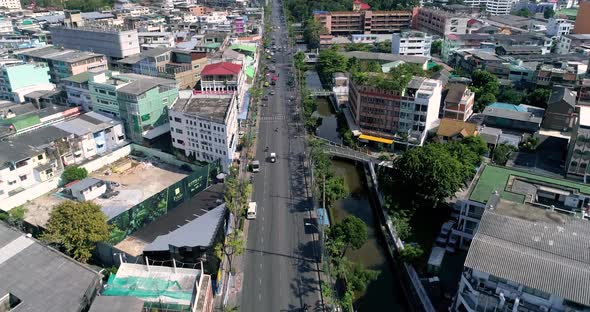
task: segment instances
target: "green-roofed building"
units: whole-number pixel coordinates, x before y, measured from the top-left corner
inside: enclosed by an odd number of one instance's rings
[[[453,215],[457,217],[457,224],[451,235],[451,241],[456,241],[459,248],[467,248],[477,229],[480,219],[486,209],[491,209],[495,212],[512,217],[521,218],[534,221],[546,218],[553,218],[562,214],[579,218],[588,217],[590,202],[590,185],[579,182],[556,177],[541,175],[518,169],[492,165],[483,165],[471,185],[466,198],[457,201]]]
[[[257,48],[255,45],[238,44],[236,45],[231,45],[229,48],[240,53],[244,54],[248,56],[252,56],[255,55]]]

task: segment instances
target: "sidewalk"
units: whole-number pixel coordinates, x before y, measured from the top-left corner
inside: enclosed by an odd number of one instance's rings
[[[221,278],[222,280],[221,290],[218,295],[214,297],[214,306],[216,311],[221,311],[224,306],[229,308],[238,307],[240,303],[240,296],[242,287],[243,275],[243,255],[233,255],[232,264],[234,273],[230,276],[226,270],[228,267],[228,262],[225,256],[222,262]],[[247,132],[249,136],[254,130],[255,137],[251,144],[248,148],[242,149],[239,160],[240,160],[238,171],[238,179],[249,183],[252,173],[247,171],[249,162],[248,157],[250,153],[255,157],[256,153],[257,136],[260,119],[258,113],[260,105],[259,100],[254,103],[250,103],[250,109],[248,112],[248,130]],[[247,245],[249,223],[244,218],[243,223],[243,238],[245,241],[245,245]],[[252,121],[253,114],[257,115],[253,126]],[[234,228],[230,225],[230,231],[234,231]],[[255,191],[253,184],[253,190],[251,197]],[[262,65],[259,58],[259,66]],[[257,82],[261,88],[261,82]],[[250,196],[249,201],[252,199]]]

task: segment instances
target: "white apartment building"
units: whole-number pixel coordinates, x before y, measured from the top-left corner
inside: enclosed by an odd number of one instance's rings
[[[486,13],[490,14],[491,15],[510,15],[510,13],[512,9],[512,7],[515,2],[514,0],[487,0],[486,2],[485,0]]]
[[[430,52],[432,41],[432,37],[423,32],[415,31],[406,31],[408,32],[396,33],[392,34],[392,54],[398,55],[421,56],[430,56]]]
[[[10,18],[6,18],[2,17],[4,18],[0,18],[0,33],[12,33],[14,30],[13,23],[12,25],[12,21]]]
[[[85,72],[60,80],[60,85],[66,93],[67,97],[67,102],[68,106],[73,106],[82,107],[83,110],[87,112],[92,111],[92,100],[89,88],[89,81],[92,74],[91,72]]]
[[[17,136],[0,143],[0,200],[9,198],[38,184],[61,176],[64,166],[83,163],[93,157],[110,152],[126,144],[123,126],[120,122],[92,112],[72,119]]]
[[[590,246],[590,223],[586,220],[574,218],[564,214],[538,208],[528,208],[540,211],[526,213],[519,207],[510,207],[505,210],[486,210],[471,244],[464,266],[453,311],[564,311],[575,312],[588,311],[590,307],[590,295],[586,290],[590,278],[588,250]]]
[[[183,93],[169,112],[170,126],[173,147],[183,151],[187,157],[193,157],[197,160],[210,162],[220,160],[224,172],[228,172],[232,162],[238,141],[238,103],[236,93],[218,94],[193,94],[187,91],[188,95]]]
[[[548,23],[547,26],[546,34],[549,36],[553,37],[560,38],[563,36],[570,34],[571,30],[572,30],[574,25],[567,20],[568,19],[551,18]]]
[[[142,51],[153,48],[158,47],[162,47],[173,48],[176,44],[174,35],[170,32],[139,32],[138,35],[139,43]]]
[[[22,9],[21,2],[20,0],[0,0],[0,7],[4,7],[13,10],[20,10]]]
[[[590,107],[588,106],[581,105],[577,107],[579,110],[579,116],[577,123],[574,127],[569,144],[567,161],[566,164],[568,174],[583,176],[586,183],[587,181],[587,176],[590,170],[590,157],[586,157],[590,154]]]
[[[137,30],[127,30],[123,31],[110,26],[98,25],[87,26],[71,28],[67,27],[54,27],[50,28],[53,44],[59,46],[69,49],[74,49],[84,51],[88,51],[106,55],[108,58],[110,67],[115,65],[114,61],[124,58],[128,56],[140,53],[140,47]]]

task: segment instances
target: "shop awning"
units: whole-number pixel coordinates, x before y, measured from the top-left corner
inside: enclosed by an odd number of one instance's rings
[[[394,141],[391,139],[382,138],[378,137],[361,134],[359,137],[360,140],[366,140],[371,141],[388,144],[392,144]]]

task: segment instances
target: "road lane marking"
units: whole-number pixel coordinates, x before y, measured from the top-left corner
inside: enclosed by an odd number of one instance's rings
[[[260,292],[258,298],[260,302],[261,300],[261,294]]]

